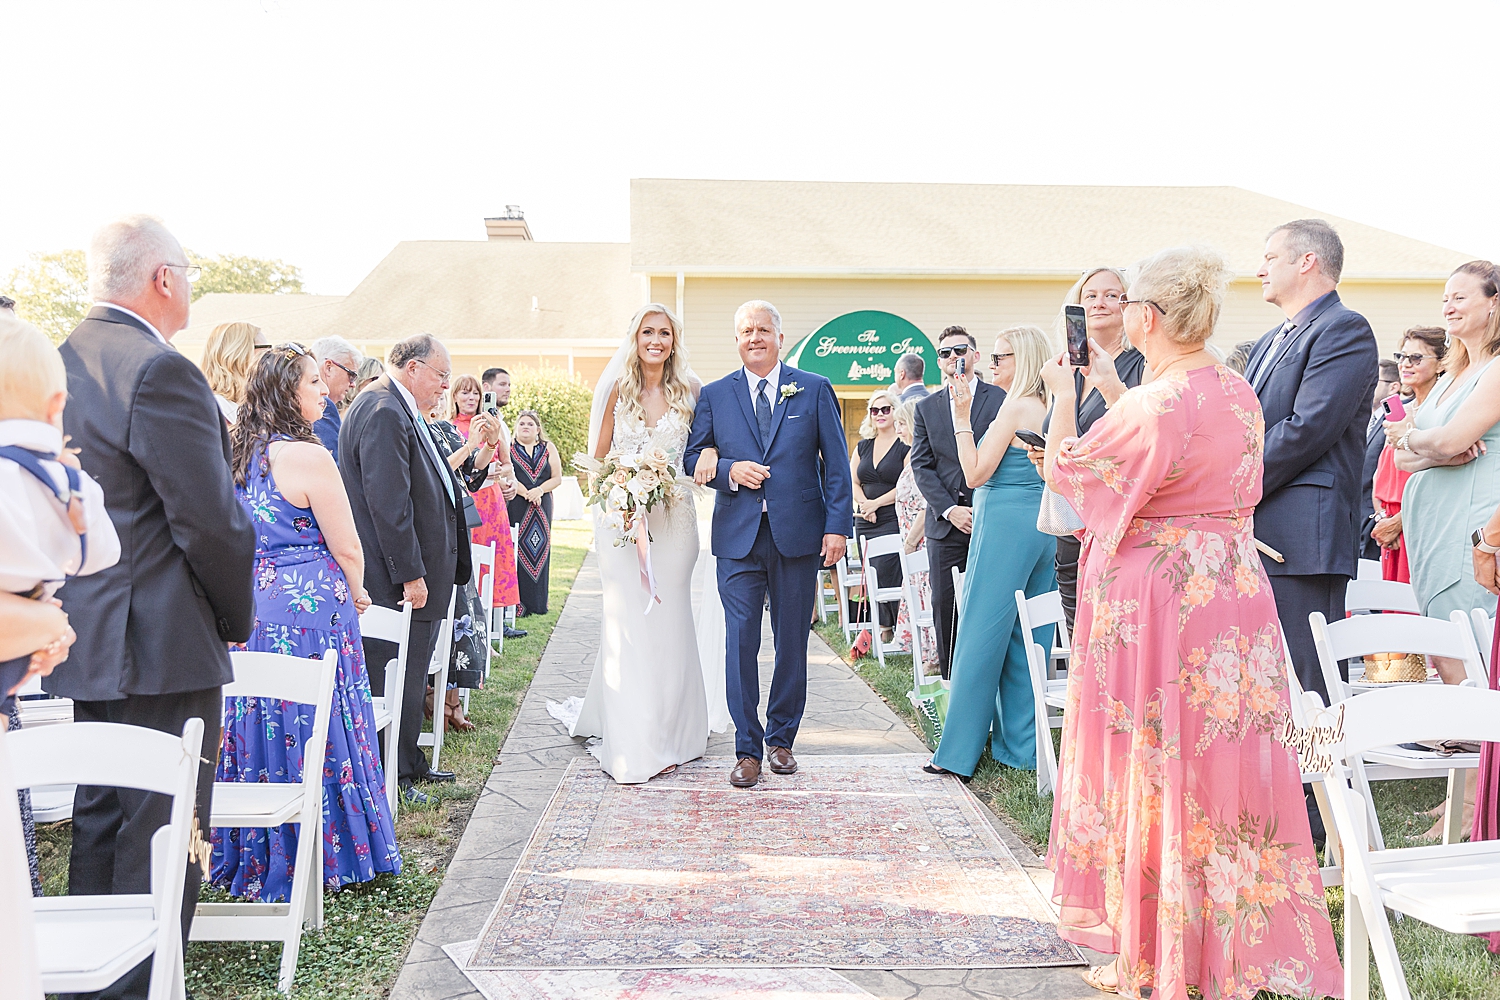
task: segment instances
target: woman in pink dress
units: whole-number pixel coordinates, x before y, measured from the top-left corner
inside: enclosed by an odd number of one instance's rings
[[[1209,998],[1251,998],[1261,989],[1302,998],[1341,994],[1342,976],[1308,824],[1297,757],[1276,739],[1290,706],[1275,602],[1255,546],[1251,517],[1262,492],[1263,420],[1258,400],[1244,378],[1216,362],[1203,346],[1216,324],[1230,272],[1216,252],[1168,250],[1142,263],[1124,303],[1125,330],[1145,355],[1154,380],[1128,391],[1081,439],[1072,438],[1074,382],[1064,354],[1043,375],[1058,399],[1047,443],[1047,478],[1085,520],[1076,631],[1049,855],[1064,938],[1119,958],[1087,973],[1091,986],[1137,998],[1149,986],[1157,1000],[1184,1000],[1193,986]],[[1113,364],[1087,367],[1085,385],[1113,397]]]
[[[495,543],[493,603],[497,609],[520,604],[514,542],[507,507],[506,488],[514,489],[514,473],[509,461],[510,443],[502,421],[501,446],[495,450],[489,476],[482,486],[473,490],[471,494],[483,524],[470,530],[470,543],[483,546]],[[450,413],[452,423],[462,438],[469,439],[472,422],[482,402],[482,385],[474,376],[465,374],[457,377],[450,388]],[[483,582],[476,577],[476,584]]]

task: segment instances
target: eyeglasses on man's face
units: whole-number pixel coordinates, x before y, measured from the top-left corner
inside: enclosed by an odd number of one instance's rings
[[[959,344],[947,347],[939,347],[937,351],[939,358],[946,359],[952,356],[963,357],[969,353],[970,349],[969,345],[965,344]]]
[[[992,353],[990,357],[992,365],[998,366],[1002,360],[1013,358],[1015,355],[1013,351],[1009,353]]]
[[[442,381],[447,381],[451,374],[451,369],[447,371],[443,371],[438,369],[421,359],[412,359],[437,374]]]
[[[1419,353],[1411,354],[1397,352],[1392,355],[1394,359],[1399,365],[1416,367],[1427,359],[1434,356]]]
[[[1164,318],[1169,312],[1161,305],[1151,300],[1139,299],[1131,299],[1122,295],[1120,298],[1120,304],[1122,311],[1127,305],[1137,304],[1148,305],[1155,308]]]
[[[352,380],[358,377],[357,372],[330,358],[326,359],[326,362],[333,365],[342,371]]]
[[[195,283],[202,277],[202,269],[199,265],[185,264],[167,263],[160,266],[167,268],[179,269],[183,271],[185,279],[190,283]]]
[[[874,416],[882,416],[889,415],[893,410],[892,405],[872,405],[868,407],[868,412]]]

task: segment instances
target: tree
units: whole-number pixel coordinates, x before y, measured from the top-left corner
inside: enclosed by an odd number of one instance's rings
[[[202,267],[202,275],[193,287],[192,296],[194,300],[209,292],[226,293],[299,294],[305,292],[300,268],[277,259],[264,259],[246,256],[227,254],[209,257],[187,251],[188,259]]]
[[[4,293],[15,299],[17,316],[36,326],[55,343],[60,343],[85,316],[91,304],[87,286],[87,272],[84,251],[64,250],[50,253],[33,252],[28,261],[11,272]]]
[[[15,299],[17,315],[34,325],[59,344],[85,316],[92,303],[89,293],[85,253],[80,250],[64,250],[50,253],[31,253],[28,262],[11,271],[4,293]],[[304,291],[300,268],[279,260],[227,254],[215,256],[205,256],[185,251],[189,260],[202,268],[202,274],[191,290],[193,301],[210,292],[277,294],[298,294]]]
[[[560,368],[545,365],[538,368],[515,368],[511,370],[513,385],[511,397],[505,411],[508,423],[514,424],[515,414],[523,410],[534,410],[541,419],[547,438],[556,446],[564,475],[573,474],[572,461],[574,454],[586,450],[593,394],[578,380]]]

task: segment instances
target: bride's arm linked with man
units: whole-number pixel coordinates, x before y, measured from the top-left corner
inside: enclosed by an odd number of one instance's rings
[[[819,568],[838,563],[852,534],[852,492],[844,430],[836,397],[827,378],[781,364],[781,316],[771,303],[751,300],[735,312],[735,336],[743,367],[704,387],[697,404],[683,466],[692,469],[705,448],[716,448],[719,457],[715,474],[707,484],[715,490],[711,543],[725,616],[727,700],[736,731],[736,764],[729,777],[732,785],[749,788],[759,782],[765,757],[773,774],[792,774],[797,766],[792,750],[806,703],[807,641]],[[777,652],[764,725],[760,719],[758,661],[763,611],[768,594]]]

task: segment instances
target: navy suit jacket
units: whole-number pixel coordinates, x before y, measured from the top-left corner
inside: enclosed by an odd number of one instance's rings
[[[762,447],[743,367],[703,387],[696,408],[683,466],[693,470],[700,453],[709,446],[719,450],[718,474],[710,484],[717,492],[712,524],[712,552],[719,558],[740,559],[748,557],[759,531],[762,500],[766,504],[773,542],[782,556],[797,557],[820,553],[824,534],[852,535],[852,486],[844,432],[838,404],[830,382],[822,376],[782,364],[779,386],[797,385],[802,391],[776,401],[768,445]],[[743,459],[762,463],[772,470],[760,489],[734,488],[729,477],[730,466]]]
[[[64,413],[64,428],[80,451],[81,464],[99,483],[122,548],[118,563],[97,573],[69,580],[58,594],[78,636],[69,658],[42,685],[52,694],[84,701],[110,701],[138,695],[166,695],[215,688],[234,679],[225,643],[246,641],[255,622],[254,577],[256,533],[248,513],[236,496],[230,470],[231,446],[224,421],[201,370],[128,314],[96,305],[59,348],[67,373],[69,403]]]
[[[336,463],[338,459],[339,445],[339,436],[342,420],[333,398],[325,398],[323,415],[312,425],[312,430],[326,449],[330,451]]]
[[[1363,316],[1346,308],[1335,291],[1320,299],[1302,324],[1284,339],[1266,372],[1259,371],[1280,326],[1265,334],[1256,344],[1246,369],[1261,402],[1265,423],[1263,495],[1255,513],[1255,536],[1284,555],[1285,563],[1262,560],[1268,575],[1355,575],[1361,483],[1370,403],[1378,376],[1378,347],[1370,326]]]

